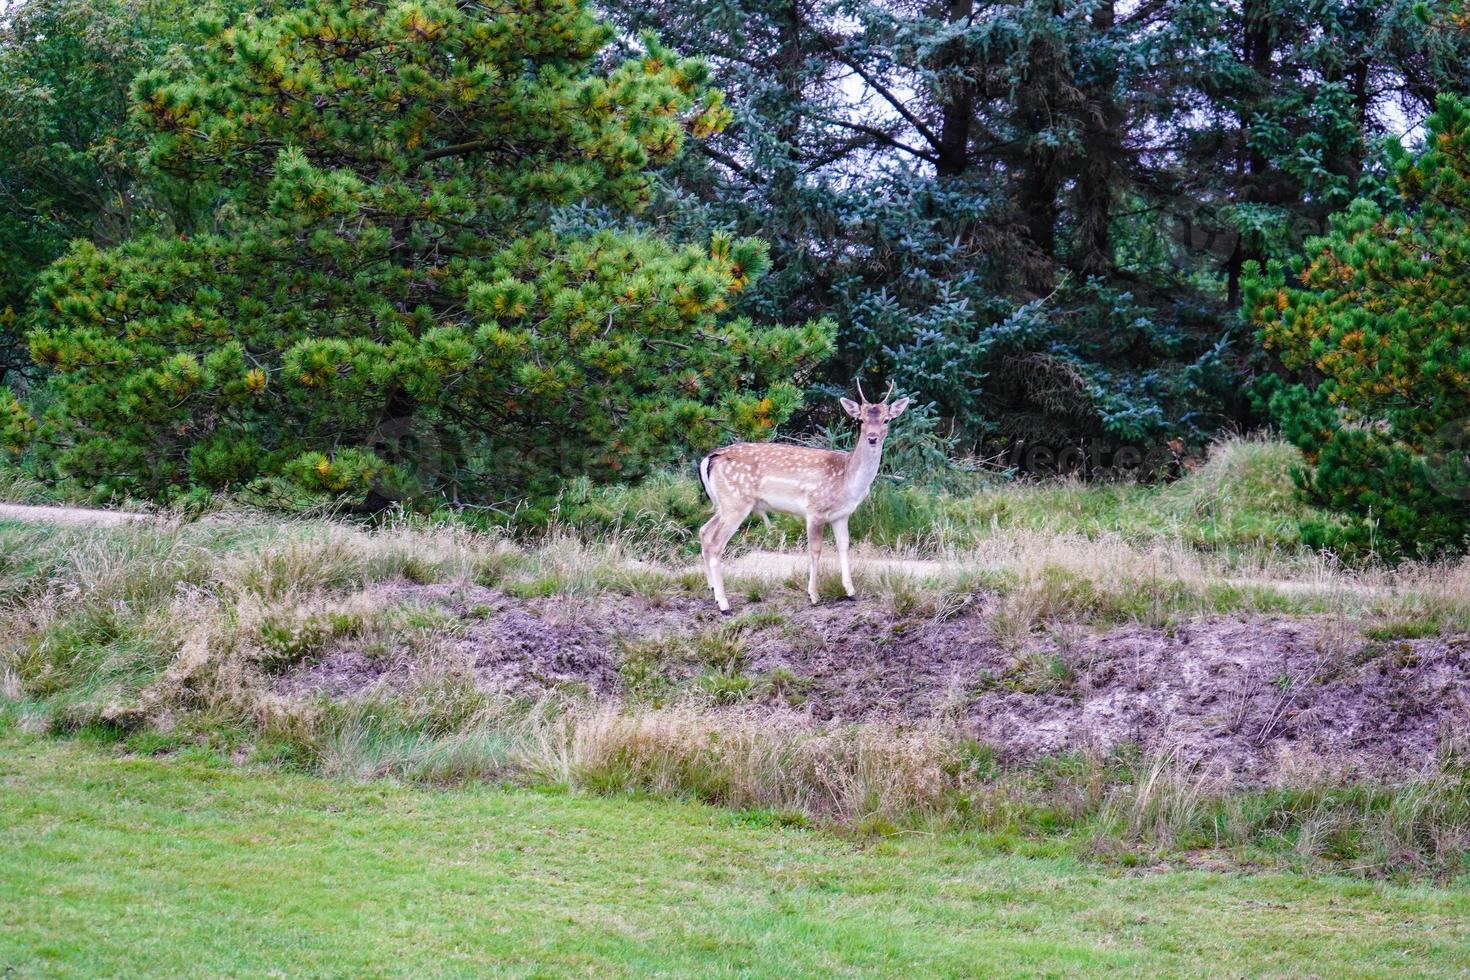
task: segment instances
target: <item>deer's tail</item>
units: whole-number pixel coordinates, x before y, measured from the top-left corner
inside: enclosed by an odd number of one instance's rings
[[[709,481],[710,470],[714,460],[720,455],[720,451],[714,451],[702,458],[698,466],[699,475],[703,488],[712,501],[715,499]]]

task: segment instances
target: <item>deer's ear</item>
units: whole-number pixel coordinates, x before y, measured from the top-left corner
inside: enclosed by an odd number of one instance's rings
[[[909,405],[910,399],[906,397],[890,404],[887,411],[887,419],[891,420],[899,416]]]
[[[843,409],[854,419],[861,419],[861,410],[859,405],[855,402],[846,398],[841,398],[840,403]]]

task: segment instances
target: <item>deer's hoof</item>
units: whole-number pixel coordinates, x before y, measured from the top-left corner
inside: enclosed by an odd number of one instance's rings
[[[729,616],[733,615],[732,609],[728,608],[722,608],[719,613],[723,616]]]
[[[856,601],[857,597],[856,593],[847,593],[841,597],[841,601]]]

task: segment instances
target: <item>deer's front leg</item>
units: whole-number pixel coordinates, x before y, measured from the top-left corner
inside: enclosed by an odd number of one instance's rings
[[[806,527],[810,566],[809,573],[808,595],[811,603],[815,604],[819,601],[818,584],[818,569],[822,546],[822,531],[824,522],[816,518],[808,517]]]
[[[851,575],[849,560],[849,538],[848,519],[844,518],[831,523],[835,546],[837,551],[842,581],[846,594],[850,598],[855,597],[855,588]]]

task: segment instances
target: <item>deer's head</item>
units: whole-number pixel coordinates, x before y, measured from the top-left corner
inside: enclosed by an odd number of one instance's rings
[[[860,431],[857,444],[860,448],[865,441],[868,446],[880,446],[888,433],[889,422],[900,415],[907,407],[910,400],[906,396],[890,403],[894,388],[892,382],[882,402],[876,403],[868,402],[859,382],[857,386],[861,404],[846,398],[839,399],[841,406],[849,415],[860,423]]]

